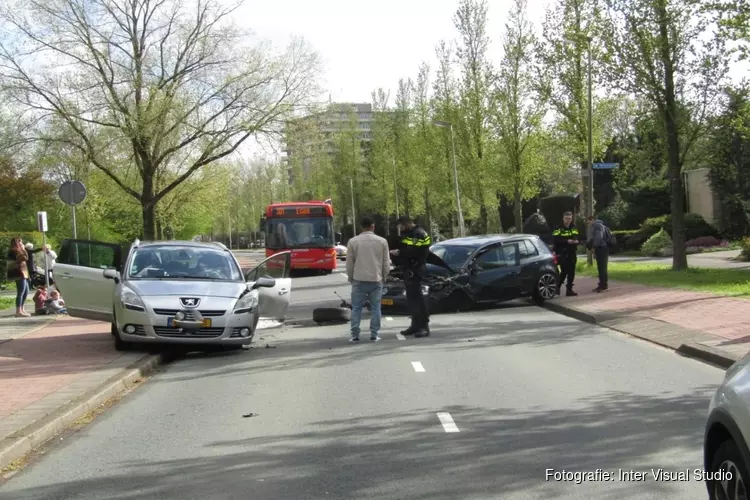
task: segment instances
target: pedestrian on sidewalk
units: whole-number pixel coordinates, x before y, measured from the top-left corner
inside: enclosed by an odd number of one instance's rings
[[[563,215],[563,223],[553,231],[553,248],[558,258],[558,262],[560,267],[560,275],[559,282],[557,286],[557,294],[560,295],[562,285],[567,279],[566,290],[566,296],[578,296],[573,290],[577,260],[577,247],[581,243],[579,232],[573,223],[573,213],[567,210]]]
[[[24,306],[29,290],[29,275],[28,264],[29,256],[24,246],[21,238],[12,238],[10,244],[6,258],[7,276],[8,280],[15,281],[17,290],[16,301],[16,317],[29,317],[31,315],[25,311]]]
[[[384,285],[390,270],[389,246],[385,239],[374,234],[375,225],[372,217],[366,216],[361,219],[361,233],[349,240],[347,247],[346,269],[348,280],[352,287],[351,295],[352,309],[350,329],[351,333],[350,342],[354,343],[359,341],[361,316],[365,300],[369,301],[371,313],[370,324],[370,341],[380,341],[378,333],[381,326],[381,299]]]
[[[588,249],[593,251],[597,266],[599,281],[598,286],[592,291],[599,293],[608,290],[608,260],[610,248],[615,245],[615,239],[610,230],[601,220],[597,219],[593,216],[589,216],[588,221],[590,229],[589,232],[590,235],[586,245]]]

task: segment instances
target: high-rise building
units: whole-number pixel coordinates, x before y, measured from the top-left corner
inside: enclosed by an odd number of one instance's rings
[[[374,120],[374,115],[371,103],[330,103],[325,111],[296,119],[287,123],[284,133],[284,145],[283,150],[287,167],[289,185],[293,184],[293,171],[291,162],[295,155],[295,148],[299,149],[299,142],[305,134],[297,133],[307,125],[314,126],[316,130],[320,132],[319,137],[326,141],[325,148],[328,154],[333,155],[337,151],[336,141],[336,134],[353,126],[355,127],[361,147],[372,141],[372,127]],[[302,158],[303,173],[307,173],[310,166],[310,158]]]

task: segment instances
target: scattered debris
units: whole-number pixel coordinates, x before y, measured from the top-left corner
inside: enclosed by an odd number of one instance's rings
[[[247,418],[254,417],[259,415],[258,413],[254,413],[252,412],[247,414],[241,415],[244,417],[242,418]]]

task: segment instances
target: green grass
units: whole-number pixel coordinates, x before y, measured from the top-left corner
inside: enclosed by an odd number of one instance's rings
[[[744,297],[750,297],[750,271],[734,269],[721,269],[691,268],[685,271],[673,271],[670,265],[610,262],[608,268],[609,279],[616,281],[630,282],[644,285],[677,288],[725,296]],[[589,268],[585,262],[578,263],[577,272],[584,276],[597,277],[596,264]]]
[[[10,308],[15,307],[15,296],[0,296],[0,310],[2,310]]]

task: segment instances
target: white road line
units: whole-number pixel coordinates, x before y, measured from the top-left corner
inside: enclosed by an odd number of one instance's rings
[[[446,412],[438,412],[437,415],[446,433],[452,433],[459,432],[459,430],[450,414]]]
[[[398,340],[405,340],[405,336],[401,335],[403,334],[397,333],[396,336]]]
[[[416,373],[417,372],[425,372],[425,370],[421,362],[411,362],[412,365]]]

